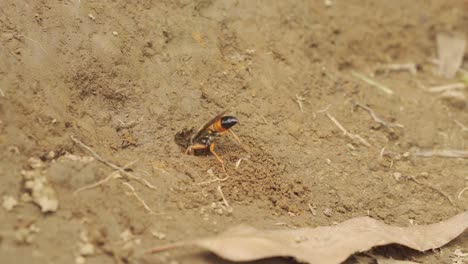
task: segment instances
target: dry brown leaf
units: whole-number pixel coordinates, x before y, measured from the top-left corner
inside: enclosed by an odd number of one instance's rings
[[[187,245],[195,245],[213,252],[221,257],[231,261],[250,261],[274,257],[293,257],[299,261],[309,263],[338,264],[345,260],[354,253],[367,251],[373,247],[396,243],[420,251],[424,251],[441,247],[465,231],[468,226],[468,210],[448,220],[434,224],[421,226],[399,227],[394,227],[368,217],[360,217],[351,219],[334,226],[328,226],[313,228],[301,228],[289,230],[258,230],[254,228],[245,226],[237,226],[215,237],[182,242],[152,249],[147,252],[152,253]]]
[[[466,42],[465,38],[462,36],[441,33],[437,35],[437,48],[439,59],[438,63],[439,69],[439,74],[444,77],[449,78],[453,78],[459,69],[462,64],[465,50]]]

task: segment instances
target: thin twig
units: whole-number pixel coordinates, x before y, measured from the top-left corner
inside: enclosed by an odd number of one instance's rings
[[[417,68],[415,63],[405,63],[401,64],[393,64],[379,65],[375,70],[375,72],[377,72],[381,71],[385,73],[392,71],[407,71],[414,75],[417,73]]]
[[[353,140],[357,140],[362,144],[368,147],[371,147],[370,143],[360,136],[356,134],[353,134],[347,131],[335,118],[328,113],[326,113],[327,117],[343,132],[343,134]]]
[[[152,214],[154,214],[154,211],[152,210],[151,209],[141,197],[137,194],[135,189],[132,185],[127,182],[122,182],[122,184],[126,185],[131,190],[133,194],[139,201],[144,207],[146,210]]]
[[[94,183],[81,187],[74,191],[73,195],[75,195],[82,191],[94,188],[107,182],[114,178],[122,177],[120,176],[122,175],[118,174],[118,171],[113,171],[115,172],[110,173],[107,177]]]
[[[468,132],[468,127],[467,127],[457,120],[454,120],[455,123],[460,127],[463,132]]]
[[[330,104],[326,106],[326,107],[315,112],[317,114],[325,112],[329,111],[327,110],[333,105]]]
[[[414,154],[412,155],[423,157],[430,157],[437,156],[435,157],[455,158],[468,158],[468,151],[462,150],[457,150],[444,149],[440,150],[423,150],[411,153]]]
[[[1,88],[0,89],[0,96],[5,97],[5,94]]]
[[[461,197],[466,190],[468,190],[468,187],[466,187],[460,191],[457,197],[459,201],[460,199],[461,201]]]
[[[457,208],[457,206],[454,202],[451,197],[444,192],[438,188],[433,186],[432,185],[423,183],[414,178],[415,177],[410,176],[409,179],[413,181],[419,185],[424,186],[433,190],[437,192],[446,198],[453,206]]]
[[[223,193],[220,185],[218,185],[217,189],[223,200],[223,202],[226,207],[226,208],[230,208],[230,206]]]
[[[390,95],[394,94],[394,93],[391,89],[386,86],[375,81],[357,72],[353,71],[350,73],[355,77],[359,79],[360,79],[368,84],[373,86]]]
[[[258,115],[262,118],[263,122],[267,125],[271,125],[270,124],[263,115]]]
[[[115,171],[111,173],[107,176],[107,177],[94,183],[81,187],[74,191],[73,195],[75,195],[82,191],[94,188],[107,182],[111,180],[112,179],[116,179],[122,177],[119,173],[119,171]],[[130,167],[138,161],[133,161],[122,167],[125,169],[129,168]]]
[[[308,205],[309,209],[314,217],[315,215],[316,217],[316,211],[315,207],[313,207],[309,202]]]
[[[381,125],[385,127],[397,127],[404,128],[404,126],[400,124],[396,123],[389,123],[385,121],[378,117],[372,109],[358,102],[353,102],[354,105],[363,109],[371,116],[374,121]]]
[[[126,123],[122,121],[119,119],[116,120],[119,121],[120,124],[117,124],[117,125],[116,129],[118,130],[132,128],[141,123],[143,119],[143,117],[141,117],[136,120],[131,121]]]
[[[148,188],[156,190],[157,188],[150,183],[145,179],[143,179],[132,174],[128,172],[123,168],[116,165],[104,159],[91,148],[73,136],[70,136],[71,139],[80,146],[85,149],[89,152],[98,160],[108,166],[118,171],[123,175],[129,178],[129,179],[133,179],[147,186]]]
[[[302,102],[303,101],[306,99],[304,98],[303,97],[296,94],[295,97],[296,97],[296,101],[298,104],[301,112],[304,112]]]
[[[434,86],[427,89],[428,92],[435,93],[441,93],[447,91],[457,90],[461,90],[465,88],[467,86],[463,83],[452,83],[454,84],[450,84],[438,86]]]

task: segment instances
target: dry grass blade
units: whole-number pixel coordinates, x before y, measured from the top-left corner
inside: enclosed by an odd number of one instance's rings
[[[434,86],[427,89],[428,92],[435,93],[441,93],[446,91],[461,90],[465,89],[465,87],[466,87],[464,83],[455,83],[451,84],[442,85],[438,86]]]
[[[356,140],[362,144],[368,147],[372,146],[370,144],[370,143],[359,135],[348,132],[335,118],[328,113],[326,113],[327,117],[343,132],[343,134],[352,140]]]
[[[425,251],[438,248],[446,244],[458,236],[468,228],[468,211],[441,222],[429,225],[420,225],[405,227],[399,227],[391,226],[368,217],[358,217],[333,226],[325,226],[314,228],[302,228],[283,230],[259,230],[246,226],[238,226],[216,236],[209,238],[181,242],[151,249],[146,253],[154,253],[186,245],[194,245],[208,250],[228,260],[240,262],[276,257],[294,257],[298,262],[332,264],[339,264],[355,253],[367,251],[376,246],[381,246],[391,244],[399,244],[420,251]]]
[[[374,121],[381,125],[385,127],[395,127],[404,128],[404,126],[400,124],[394,123],[389,123],[384,121],[376,115],[374,111],[370,108],[358,102],[353,102],[354,105],[363,109],[367,112],[368,112]]]
[[[357,72],[353,71],[350,73],[355,77],[375,87],[389,95],[393,95],[394,94],[393,90],[392,90],[386,86],[371,79]]]
[[[460,127],[463,132],[468,132],[468,127],[467,127],[457,120],[454,120],[455,123]]]
[[[98,160],[104,164],[118,171],[124,176],[125,176],[130,179],[133,179],[147,186],[148,188],[156,190],[157,188],[150,183],[145,179],[136,176],[128,172],[123,168],[112,163],[108,161],[103,158],[93,150],[93,149],[74,137],[75,136],[70,136],[71,139],[81,147],[88,151],[89,152]]]
[[[457,158],[468,158],[468,151],[462,150],[443,149],[441,150],[424,150],[411,153],[416,156],[425,157],[434,157]]]
[[[457,208],[457,206],[454,202],[452,198],[443,191],[438,188],[433,186],[429,184],[425,184],[419,181],[415,178],[413,177],[409,177],[409,179],[418,184],[422,186],[424,186],[433,190],[439,193],[440,194],[449,201],[452,205],[453,206]]]

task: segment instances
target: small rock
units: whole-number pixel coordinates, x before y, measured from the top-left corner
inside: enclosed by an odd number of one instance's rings
[[[161,240],[165,239],[166,238],[166,234],[165,234],[161,232],[155,231],[151,231],[151,234],[155,237]]]
[[[18,203],[18,201],[13,197],[8,195],[4,195],[3,198],[2,206],[8,211],[11,211]]]
[[[45,164],[38,158],[32,157],[28,159],[28,163],[31,168],[35,169],[37,168],[41,168],[45,167]]]
[[[466,98],[463,92],[459,91],[450,91],[450,90],[441,94],[440,97],[442,100],[454,108],[463,109],[466,107]]]
[[[90,13],[89,15],[88,13],[88,17],[92,20],[94,21],[96,19],[95,16]]]
[[[81,256],[90,256],[94,254],[95,254],[95,249],[93,244],[89,243],[84,243],[86,244],[82,244],[79,251]]]
[[[402,175],[400,172],[395,172],[394,171],[393,176],[397,182],[398,181],[401,179]]]
[[[49,151],[45,156],[45,159],[48,160],[53,160],[57,156],[55,151],[51,150],[53,151]]]
[[[87,261],[86,260],[83,256],[77,256],[75,259],[75,263],[78,264],[83,264]]]
[[[302,133],[301,128],[302,130],[302,125],[296,122],[292,121],[287,121],[287,130],[289,134],[295,138],[299,138],[300,137]]]
[[[117,31],[113,31],[112,33],[114,36],[118,36],[118,32]]]
[[[43,162],[36,158],[31,158],[29,164],[32,168],[36,168],[32,170],[24,170],[20,173],[23,175],[24,183],[24,188],[28,191],[31,196],[33,202],[37,204],[41,209],[43,213],[50,212],[55,212],[58,208],[58,200],[55,191],[49,183],[44,175],[44,170],[38,169],[38,168],[42,168],[45,166]]]
[[[324,215],[328,217],[331,217],[333,212],[332,209],[328,208],[325,208],[323,211]]]

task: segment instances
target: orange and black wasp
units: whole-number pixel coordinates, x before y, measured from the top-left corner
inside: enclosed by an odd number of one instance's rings
[[[194,155],[205,155],[209,153],[213,154],[217,160],[221,163],[223,170],[227,175],[223,159],[214,151],[216,138],[224,135],[229,132],[242,147],[242,145],[239,139],[231,128],[240,121],[234,116],[224,116],[225,110],[207,122],[196,131],[194,131],[194,128],[188,129],[184,128],[181,132],[176,133],[175,138],[175,142],[185,150],[185,154]]]

